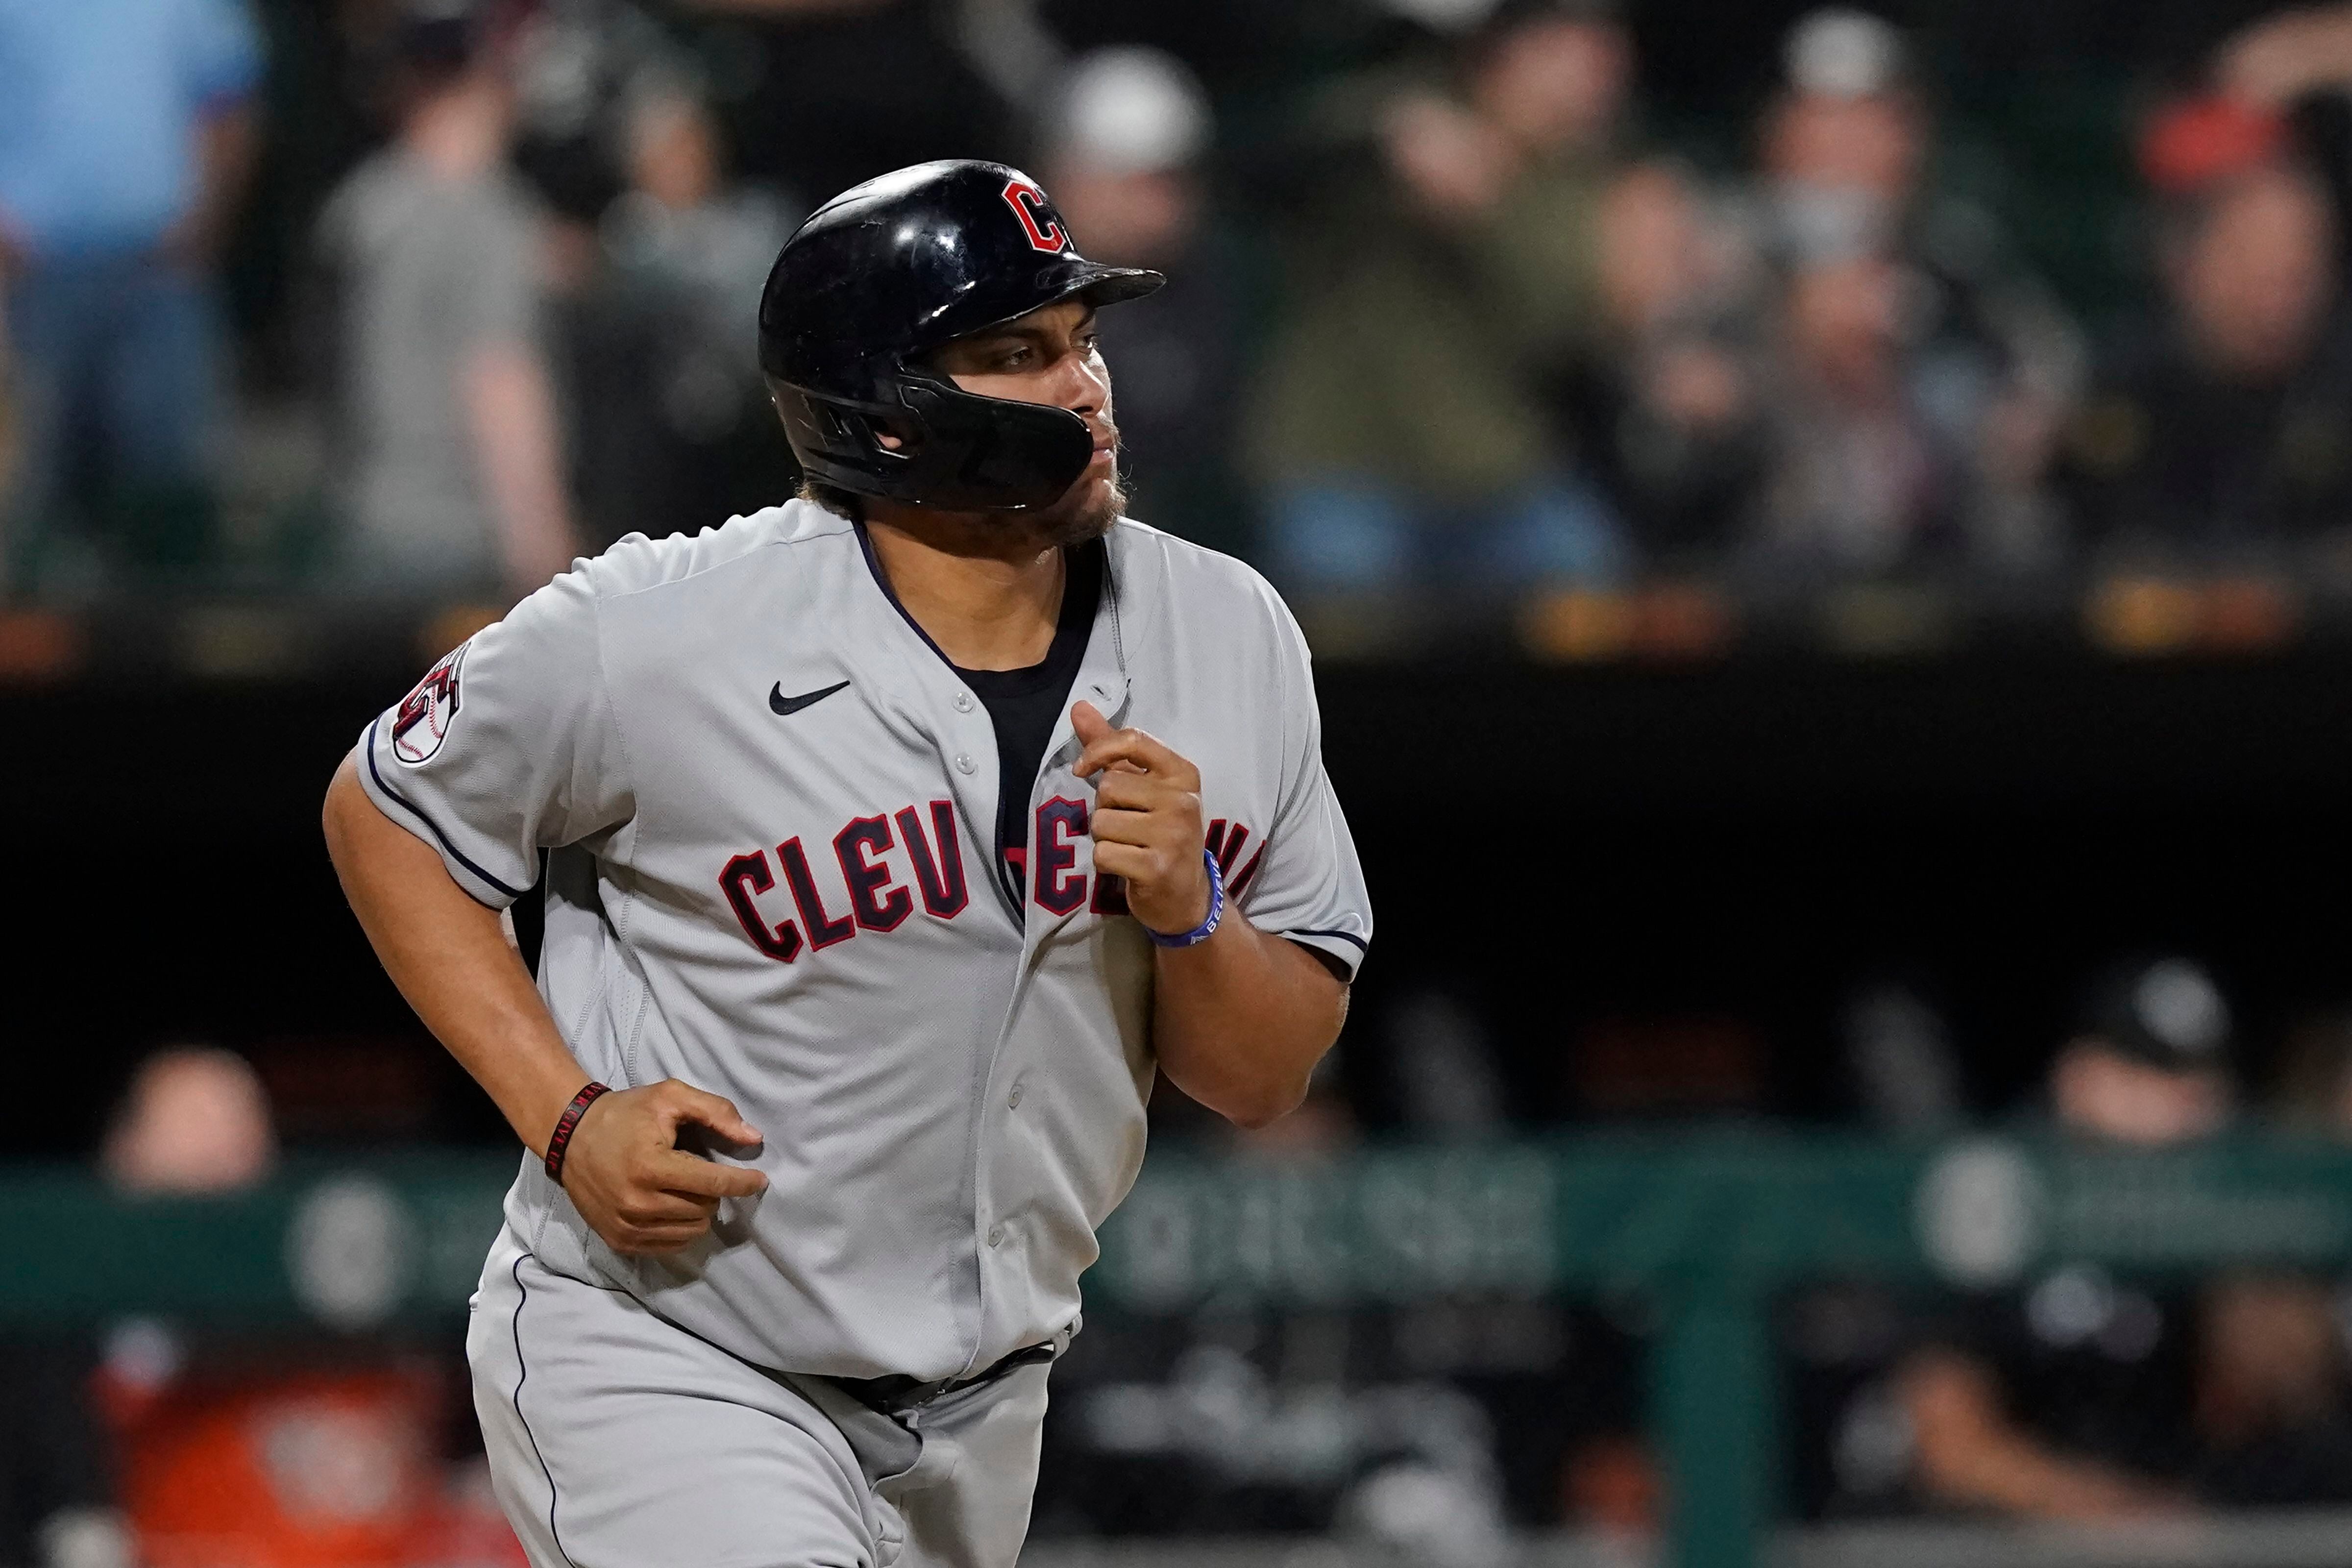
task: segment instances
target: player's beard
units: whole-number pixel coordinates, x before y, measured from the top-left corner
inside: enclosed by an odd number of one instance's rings
[[[869,522],[887,524],[919,537],[932,547],[951,554],[989,555],[1010,559],[1024,554],[1084,543],[1105,536],[1123,513],[1129,498],[1115,455],[1109,473],[1101,478],[1082,477],[1051,505],[1028,510],[954,512],[897,503],[866,501],[863,514]]]
[[[1103,537],[1123,513],[1129,496],[1115,460],[1110,475],[1103,479],[1081,479],[1051,506],[1029,516],[1029,524],[1043,547],[1068,547]]]

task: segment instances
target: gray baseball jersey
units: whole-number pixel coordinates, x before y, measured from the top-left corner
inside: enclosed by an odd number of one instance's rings
[[[861,529],[797,500],[690,537],[626,541],[541,589],[443,661],[362,737],[360,776],[378,806],[438,847],[453,878],[481,902],[502,908],[533,882],[540,850],[551,850],[541,987],[561,1032],[587,1070],[618,1088],[674,1077],[730,1098],[768,1141],[738,1156],[771,1177],[763,1195],[725,1204],[710,1235],[682,1256],[640,1260],[610,1252],[530,1159],[507,1200],[509,1226],[551,1268],[617,1284],[664,1317],[754,1364],[796,1373],[930,1379],[969,1374],[1072,1323],[1097,1226],[1127,1193],[1141,1162],[1150,1080],[1151,948],[1112,879],[1093,875],[1087,784],[1066,711],[1033,786],[1025,887],[992,875],[999,772],[990,714],[887,590]],[[1199,765],[1211,848],[1248,919],[1355,968],[1372,931],[1359,861],[1323,768],[1307,647],[1286,609],[1256,574],[1232,560],[1125,520],[1107,538],[1105,589],[1070,698],[1152,732]]]

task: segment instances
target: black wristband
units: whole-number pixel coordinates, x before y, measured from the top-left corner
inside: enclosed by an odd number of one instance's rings
[[[593,1101],[610,1090],[609,1086],[593,1080],[581,1089],[562,1112],[550,1139],[543,1163],[546,1173],[551,1180],[561,1185],[566,1152],[579,1121],[585,1110]]]

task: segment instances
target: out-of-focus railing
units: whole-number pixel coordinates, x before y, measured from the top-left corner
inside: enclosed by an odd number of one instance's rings
[[[1378,1148],[1337,1160],[1273,1163],[1164,1150],[1104,1232],[1102,1260],[1087,1279],[1090,1301],[1144,1311],[1175,1310],[1213,1298],[1286,1306],[1405,1301],[1471,1291],[1640,1293],[1658,1314],[1648,1399],[1675,1506],[1664,1560],[1681,1568],[1747,1568],[1764,1562],[1781,1511],[1780,1403],[1769,1317],[1778,1293],[1813,1278],[1926,1279],[1990,1289],[2057,1258],[2158,1275],[2236,1265],[2340,1266],[2352,1262],[2352,1150],[2325,1143],[2240,1139],[2157,1155],[1992,1137],[1911,1145],[1764,1133],[1595,1137],[1553,1143]],[[289,1171],[264,1190],[232,1201],[123,1201],[77,1172],[21,1172],[0,1180],[0,1321],[41,1322],[146,1310],[249,1322],[301,1318],[344,1330],[461,1309],[492,1231],[511,1158],[419,1155]],[[2134,1542],[2122,1556],[1950,1557],[1935,1563],[2305,1563],[2302,1535],[2266,1535],[2268,1555],[2230,1557],[2186,1525],[2168,1534],[2075,1540]],[[1859,1527],[1791,1537],[1800,1563],[1930,1565],[1910,1547],[1874,1557]],[[2006,1552],[2056,1538],[2000,1532]]]
[[[1395,661],[1464,651],[1566,665],[1702,665],[1763,650],[1868,660],[2032,647],[2125,658],[2241,658],[2307,647],[2352,644],[2352,593],[2283,572],[2180,572],[2043,582],[2025,590],[1928,578],[1835,583],[1766,596],[1707,576],[1662,578],[1621,588],[1537,592],[1508,602],[1389,596],[1297,600],[1294,605],[1321,658]],[[0,607],[0,685],[43,686],[129,675],[205,679],[306,678],[421,668],[504,611],[503,603],[396,601],[352,595],[189,593],[104,600],[79,607]]]
[[[2352,1538],[2352,1512],[2330,1510],[2241,1513],[2192,1524],[2137,1528],[1908,1522],[1819,1527],[1777,1532],[1763,1559],[1772,1568],[2340,1568]],[[1272,1538],[1227,1542],[1042,1542],[1023,1553],[1023,1568],[1406,1568],[1407,1561],[1390,1549],[1335,1542]],[[1601,1531],[1561,1531],[1515,1542],[1502,1568],[1653,1568],[1660,1560],[1657,1542]]]

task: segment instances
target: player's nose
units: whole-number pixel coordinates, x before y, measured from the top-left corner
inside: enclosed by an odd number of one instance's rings
[[[1108,374],[1091,356],[1077,353],[1064,353],[1059,363],[1054,400],[1057,405],[1088,420],[1090,425],[1108,425],[1109,388]]]

